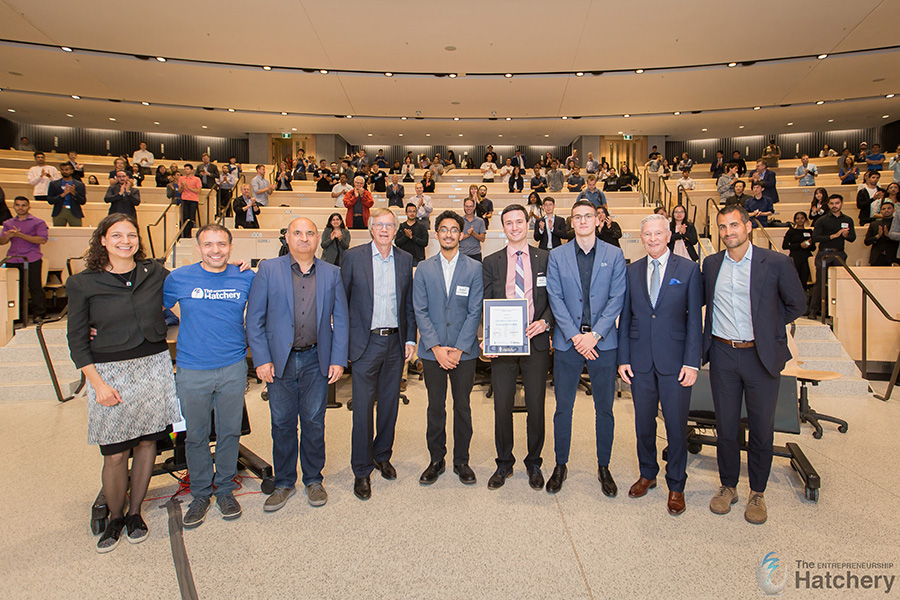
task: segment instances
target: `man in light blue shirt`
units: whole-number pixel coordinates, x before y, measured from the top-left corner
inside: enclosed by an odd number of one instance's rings
[[[809,156],[804,154],[801,158],[801,165],[797,167],[794,178],[798,181],[799,186],[814,186],[818,171],[816,166],[809,164]]]
[[[587,187],[581,191],[575,201],[585,199],[591,202],[594,206],[596,208],[607,205],[607,199],[602,191],[597,186],[597,176],[593,174],[587,176]]]

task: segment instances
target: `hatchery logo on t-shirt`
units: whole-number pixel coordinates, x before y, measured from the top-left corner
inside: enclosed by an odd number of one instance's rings
[[[241,296],[240,290],[232,289],[227,289],[213,290],[197,287],[192,290],[191,295],[191,299],[220,300],[239,300]]]

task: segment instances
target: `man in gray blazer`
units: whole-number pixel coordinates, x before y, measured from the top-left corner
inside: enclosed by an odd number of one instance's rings
[[[473,386],[476,361],[480,351],[477,335],[481,317],[483,296],[482,269],[480,263],[459,253],[459,244],[463,223],[459,214],[448,210],[439,215],[434,224],[441,249],[440,253],[420,263],[415,273],[413,289],[413,304],[420,337],[418,356],[422,360],[428,397],[426,438],[431,462],[420,478],[420,484],[427,485],[434,483],[445,469],[446,441],[446,394],[448,376],[453,398],[454,472],[463,484],[475,484],[476,477],[469,465],[469,446],[472,435],[472,421],[469,397]]]
[[[621,250],[596,238],[595,232],[599,223],[594,206],[589,200],[575,201],[571,211],[575,241],[551,250],[548,266],[547,291],[556,324],[552,339],[554,351],[554,387],[557,404],[554,419],[556,466],[545,488],[551,493],[558,492],[566,478],[571,436],[573,404],[581,374],[586,364],[590,377],[594,402],[598,471],[603,493],[610,498],[616,496],[617,488],[608,468],[614,431],[613,406],[618,341],[615,321],[623,308],[626,289],[626,266]]]

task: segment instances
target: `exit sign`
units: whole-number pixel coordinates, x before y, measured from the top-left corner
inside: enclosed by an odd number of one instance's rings
[[[282,139],[291,139],[291,133],[282,133]]]
[[[623,140],[628,141],[633,140],[633,135],[629,134],[623,134]],[[289,133],[288,136],[289,138]]]

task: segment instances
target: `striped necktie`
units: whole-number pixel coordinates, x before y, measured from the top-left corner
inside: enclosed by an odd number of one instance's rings
[[[523,252],[521,251],[517,251],[516,265],[515,270],[515,298],[519,299],[521,298],[525,298],[525,287],[524,268],[522,256]]]

